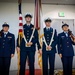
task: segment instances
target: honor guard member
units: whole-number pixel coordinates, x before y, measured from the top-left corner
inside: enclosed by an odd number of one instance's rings
[[[63,32],[59,34],[58,35],[58,51],[60,58],[61,56],[63,67],[63,75],[72,75],[72,65],[74,53],[73,46],[72,47],[73,43],[75,46],[75,36],[73,41],[72,38],[70,34],[69,33],[69,25],[68,24],[64,24],[63,26],[62,24],[62,28]]]
[[[20,49],[19,48],[19,47],[16,49],[20,50],[20,71],[20,75],[25,75],[26,61],[26,60],[28,56],[29,66],[29,75],[34,75],[34,67],[35,55],[36,47],[36,43],[38,43],[38,31],[35,29],[33,24],[31,24],[32,16],[31,14],[26,14],[25,17],[26,25],[25,23],[23,27],[24,31],[24,32],[22,40],[21,39]]]
[[[14,56],[15,48],[15,39],[14,34],[13,34],[8,31],[9,29],[9,25],[6,23],[5,23],[1,26],[3,27],[0,38],[0,75],[9,75],[9,71],[11,62],[11,58]]]
[[[51,22],[53,21],[49,18],[48,18],[46,19],[45,20],[45,24],[46,26],[43,30],[43,35],[44,33],[43,40],[42,53],[42,58],[43,64],[42,62],[43,66],[43,75],[54,75],[54,70],[55,56],[56,50],[57,38],[57,34],[56,30],[51,27]],[[48,59],[49,61],[49,66],[50,68],[48,72]]]

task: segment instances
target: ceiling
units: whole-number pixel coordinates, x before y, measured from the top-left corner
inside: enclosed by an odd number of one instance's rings
[[[42,3],[45,4],[60,4],[71,5],[75,5],[75,0],[42,0]],[[19,0],[0,0],[0,2],[17,2]],[[28,3],[34,3],[36,1],[34,0],[23,0],[23,2]]]

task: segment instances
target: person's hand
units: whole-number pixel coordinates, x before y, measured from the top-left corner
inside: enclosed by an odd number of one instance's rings
[[[62,54],[59,54],[60,58],[62,58]]]
[[[11,58],[14,57],[14,54],[11,54]]]
[[[51,46],[47,46],[47,49],[50,50],[53,48]]]
[[[34,43],[30,42],[30,46]]]
[[[75,43],[75,36],[73,36],[73,39],[70,35],[72,41]]]
[[[41,56],[42,54],[42,49],[39,49],[38,54],[39,52]]]
[[[74,40],[73,40],[75,44],[75,35],[74,37]]]
[[[29,42],[25,45],[30,46],[34,43],[30,42]]]
[[[20,50],[20,48],[18,47],[16,49],[18,53]]]
[[[75,44],[75,40],[74,38],[74,42]]]

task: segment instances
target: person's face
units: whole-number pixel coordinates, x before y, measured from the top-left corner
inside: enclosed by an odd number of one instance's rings
[[[69,27],[67,26],[65,26],[61,29],[64,31],[68,31]]]
[[[46,27],[50,27],[51,25],[51,23],[49,22],[45,22]]]
[[[9,28],[10,27],[3,27],[3,31],[6,32],[8,32]]]
[[[30,23],[32,19],[31,17],[26,17],[25,19],[27,23]]]

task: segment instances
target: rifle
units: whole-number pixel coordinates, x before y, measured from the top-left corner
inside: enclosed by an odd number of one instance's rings
[[[73,42],[75,39],[75,37],[70,29],[68,29],[68,33],[70,36]]]

